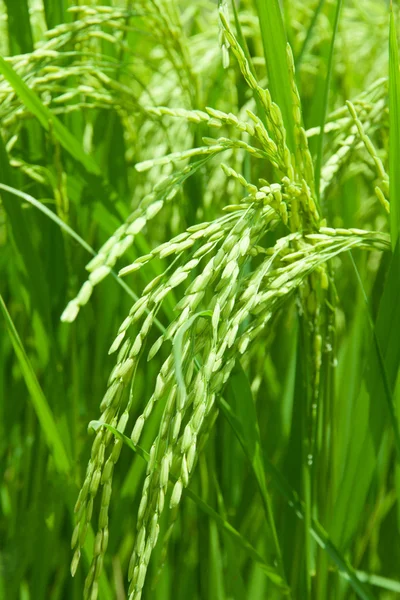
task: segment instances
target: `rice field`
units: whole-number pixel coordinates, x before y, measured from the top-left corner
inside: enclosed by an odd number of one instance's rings
[[[0,0],[0,600],[394,600],[400,597],[400,392],[398,381],[400,358],[400,81],[398,39],[400,16],[398,4],[382,0],[140,0],[86,0]]]

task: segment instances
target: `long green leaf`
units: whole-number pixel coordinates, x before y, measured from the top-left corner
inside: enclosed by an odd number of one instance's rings
[[[272,98],[278,105],[282,113],[283,119],[287,134],[287,141],[291,150],[294,150],[294,121],[292,107],[292,98],[291,87],[287,62],[287,49],[286,51],[287,40],[279,0],[255,0],[255,4],[257,9],[260,25],[263,46]]]
[[[8,157],[3,140],[0,134],[0,180],[6,184],[1,188],[6,192],[1,195],[1,200],[11,226],[14,240],[19,253],[22,258],[26,271],[29,290],[33,301],[33,306],[38,312],[45,326],[50,330],[50,318],[49,291],[48,282],[45,277],[41,258],[36,251],[30,232],[31,225],[19,203],[16,203],[11,196],[14,188],[12,186],[14,182],[15,175],[9,163]]]
[[[175,370],[175,374],[177,382],[182,398],[186,398],[186,393],[187,395],[182,369],[183,341],[185,333],[189,330],[197,319],[203,317],[209,318],[213,315],[211,311],[203,311],[197,313],[191,317],[180,327],[175,335],[173,343],[173,351]]]
[[[59,473],[68,476],[71,472],[72,464],[62,440],[53,414],[36,376],[8,310],[2,297],[0,294],[0,308],[5,320],[14,350],[17,356],[26,385],[30,393],[32,404],[39,422],[50,451],[54,459],[55,466]],[[110,598],[110,586],[106,576],[103,572],[100,579],[100,590],[104,599]],[[84,552],[86,558],[90,563],[89,554],[94,542],[94,534],[92,528],[89,526]],[[69,501],[72,497],[72,493],[71,486],[66,487],[66,499]],[[73,520],[73,506],[72,502],[68,502],[68,507]],[[74,489],[73,496],[77,495]]]
[[[312,37],[317,20],[320,13],[324,5],[325,0],[320,0],[317,6],[314,10],[314,12],[303,43],[301,48],[295,60],[296,69],[298,69],[304,56],[307,47]]]
[[[377,316],[375,322],[371,323],[370,315],[367,313],[373,337],[367,357],[364,373],[359,371],[363,378],[361,389],[352,391],[348,384],[349,395],[343,407],[346,411],[350,398],[354,396],[354,407],[344,420],[351,422],[351,432],[347,433],[343,439],[348,439],[348,447],[344,448],[342,443],[340,459],[342,467],[340,477],[340,492],[337,497],[332,527],[337,541],[342,547],[348,547],[359,525],[359,516],[366,504],[368,493],[373,483],[379,464],[382,447],[385,442],[388,421],[392,428],[397,457],[399,452],[398,416],[394,404],[394,397],[400,362],[400,347],[398,342],[400,327],[400,306],[398,300],[400,289],[400,247],[398,243],[392,258],[381,297]],[[352,372],[357,372],[357,364],[360,347],[356,353],[346,358],[352,360]],[[356,338],[356,334],[353,330],[351,334],[352,340]],[[364,303],[369,304],[364,292]],[[344,394],[348,392],[343,385]],[[357,477],[357,486],[353,485]],[[363,287],[360,281],[361,291]]]
[[[57,214],[49,209],[41,202],[37,200],[32,196],[13,187],[0,183],[0,190],[4,190],[8,194],[14,195],[24,200],[39,210],[54,222],[65,232],[74,239],[87,251],[94,256],[96,254],[92,247],[83,240],[72,228],[59,218]]]
[[[27,202],[39,210],[54,222],[71,237],[77,241],[84,249],[94,256],[96,255],[95,250],[67,224],[58,217],[58,215],[49,209],[41,202],[30,195],[9,186],[0,183],[0,190],[3,190],[8,193],[19,197]],[[111,274],[117,282],[132,299],[136,301],[138,297],[122,279],[112,270]],[[153,321],[162,333],[166,330],[157,318]]]
[[[359,579],[355,571],[345,558],[341,554],[332,542],[323,527],[313,518],[311,532],[319,545],[326,551],[338,568],[341,575],[348,579],[353,588],[362,600],[373,600],[374,597],[369,590]],[[304,519],[304,506],[296,493],[281,474],[270,462],[266,462],[265,466],[273,482],[279,490],[285,497],[290,505],[295,511],[299,518]],[[220,400],[219,404],[225,417],[226,417],[242,446],[245,447],[246,442],[243,436],[243,431],[240,420],[226,401]]]
[[[251,390],[248,379],[239,362],[237,362],[229,380],[226,392],[227,399],[230,400],[230,404],[234,403],[237,416],[236,427],[241,429],[240,441],[246,455],[252,466],[259,488],[269,526],[271,530],[277,558],[282,577],[285,579],[284,569],[281,551],[274,518],[271,499],[269,494],[265,474],[265,467],[262,452],[260,434],[255,406]],[[221,399],[221,404],[225,401]]]
[[[45,16],[48,28],[51,29],[63,22],[68,13],[65,11],[67,3],[63,0],[43,0],[43,4]]]
[[[400,436],[398,420],[395,411],[393,396],[400,364],[400,348],[397,342],[400,329],[400,314],[398,301],[400,264],[400,244],[397,244],[382,297],[376,326],[373,322],[368,300],[360,275],[351,253],[350,257],[362,292],[367,311],[368,321],[372,332],[374,343],[370,360],[373,364],[369,368],[366,379],[370,394],[371,402],[376,403],[376,398],[384,396],[387,404],[390,421],[392,427],[397,455],[397,459],[400,465]],[[382,422],[378,416],[372,420],[375,427]],[[382,424],[379,430],[379,439],[383,433]],[[381,438],[376,442],[380,444]],[[372,414],[377,414],[375,409]],[[377,390],[378,385],[381,389]]]
[[[389,165],[390,187],[390,213],[391,235],[392,249],[394,249],[399,236],[400,226],[400,171],[399,167],[400,161],[400,85],[399,56],[397,36],[393,12],[393,8],[391,5],[390,14],[389,53],[389,121],[390,125],[389,148]]]
[[[67,474],[70,470],[71,464],[65,449],[64,444],[60,436],[55,419],[38,381],[14,324],[1,295],[0,296],[0,308],[4,318],[11,340],[13,346],[18,359],[23,376],[31,397],[32,403],[47,443],[52,454],[58,470],[62,473]]]
[[[324,138],[324,132],[328,107],[329,97],[331,86],[331,80],[333,67],[333,63],[335,44],[338,27],[341,8],[342,4],[342,0],[337,0],[331,43],[329,53],[323,98],[323,103],[320,124],[320,131],[318,141],[317,157],[316,162],[315,173],[316,193],[320,199],[320,185],[322,161],[323,156]]]
[[[33,51],[33,40],[29,12],[29,7],[28,0],[5,0],[7,11],[7,20],[9,39],[10,54],[14,55],[26,53]]]
[[[360,580],[361,581],[365,582],[377,587],[391,591],[395,592],[400,595],[400,582],[384,577],[372,574],[367,573],[362,571],[357,571],[357,575]]]

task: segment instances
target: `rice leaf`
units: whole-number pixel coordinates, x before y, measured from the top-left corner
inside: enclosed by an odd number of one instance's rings
[[[208,598],[211,600],[225,600],[227,598],[224,587],[224,577],[223,579],[224,563],[223,556],[219,539],[217,525],[213,520],[210,520],[209,525],[209,548],[206,557],[208,561]]]
[[[26,385],[30,393],[31,400],[37,417],[41,426],[43,433],[53,457],[58,470],[63,474],[67,474],[71,468],[71,462],[66,452],[64,444],[60,435],[58,429],[54,416],[38,381],[17,331],[3,299],[0,294],[0,306],[11,340],[14,350],[17,356]]]
[[[337,0],[336,5],[336,9],[329,53],[327,67],[327,71],[323,96],[323,102],[320,124],[320,131],[318,139],[317,155],[315,167],[315,189],[319,199],[320,197],[320,189],[321,171],[324,147],[324,135],[326,119],[328,110],[329,96],[331,87],[331,83],[335,45],[341,9],[342,4],[342,0]]]
[[[399,167],[400,155],[400,87],[399,56],[397,34],[392,4],[390,10],[389,54],[389,119],[390,123],[389,132],[390,136],[389,143],[389,166],[390,188],[390,225],[392,248],[394,250],[399,236],[400,226],[400,171]]]
[[[358,578],[355,571],[331,541],[328,535],[322,526],[314,519],[312,519],[312,533],[317,542],[328,554],[337,567],[340,573],[349,581],[359,598],[366,600],[373,600],[374,597]],[[285,497],[290,505],[294,510],[299,518],[304,519],[304,506],[296,493],[277,469],[269,461],[265,463],[266,469],[274,484]],[[233,411],[231,406],[225,401],[222,398],[219,403],[223,413],[234,431],[244,449],[248,445],[243,432],[241,420]]]
[[[5,4],[7,9],[7,21],[9,38],[10,54],[13,55],[21,54],[31,52],[33,49],[33,40],[30,20],[28,0],[18,0],[18,3],[13,0],[5,0]]]
[[[304,56],[305,52],[314,32],[315,26],[317,22],[320,13],[324,5],[325,0],[319,0],[318,4],[314,10],[312,18],[302,45],[300,50],[295,59],[296,69],[299,68]]]
[[[392,579],[372,574],[357,570],[357,575],[360,580],[369,584],[380,588],[386,590],[396,592],[397,594],[400,593],[400,582]]]
[[[251,389],[247,377],[240,364],[237,362],[229,380],[225,394],[229,404],[235,407],[237,416],[236,425],[241,427],[241,434],[239,439],[242,445],[244,451],[251,464],[258,484],[264,507],[268,523],[271,530],[276,554],[282,578],[285,579],[284,569],[281,551],[272,508],[272,502],[268,491],[261,445],[261,441],[257,415]]]
[[[9,186],[0,183],[0,189],[4,190],[8,194],[12,194],[21,198],[39,210],[54,222],[71,237],[77,241],[85,250],[94,256],[97,254],[94,249],[66,223],[59,218],[58,215],[49,209],[41,202],[30,195]],[[116,281],[133,300],[137,300],[138,297],[122,279],[112,270],[111,274]],[[157,319],[155,319],[155,323],[162,333],[165,329]],[[31,256],[34,257],[36,253],[32,252]],[[23,239],[30,240],[29,236]]]
[[[19,204],[14,202],[12,196],[14,188],[10,187],[14,180],[14,174],[9,163],[8,156],[1,135],[0,136],[0,181],[3,181],[10,185],[0,184],[1,188],[4,192],[1,196],[3,206],[11,225],[16,246],[22,257],[26,270],[30,293],[32,297],[34,306],[40,315],[41,319],[46,326],[50,325],[49,287],[44,275],[42,262],[35,248],[30,231],[29,222]]]
[[[0,189],[10,194],[14,195],[20,198],[36,208],[44,214],[60,227],[65,232],[74,239],[87,251],[95,256],[95,252],[84,239],[77,234],[69,225],[59,218],[57,214],[51,210],[44,204],[28,194],[10,186],[0,183]]]
[[[380,444],[383,428],[381,413],[376,406],[376,398],[384,396],[386,401],[397,454],[397,459],[400,465],[400,435],[398,419],[395,413],[393,396],[400,365],[400,350],[398,342],[400,330],[400,308],[397,299],[400,289],[398,276],[400,272],[400,244],[397,244],[387,277],[381,300],[376,324],[373,323],[367,296],[360,276],[352,255],[350,255],[364,299],[366,306],[369,324],[373,335],[374,344],[371,350],[370,366],[366,374],[366,379],[370,394],[373,416],[371,421],[377,446]]]
[[[187,393],[182,370],[182,362],[183,342],[185,333],[191,328],[193,324],[198,318],[205,317],[209,318],[213,315],[211,311],[203,311],[197,313],[191,317],[180,327],[175,335],[173,343],[173,351],[175,370],[175,374],[177,383],[183,398],[186,398]]]
[[[61,23],[65,22],[64,20],[66,16],[65,5],[65,0],[43,0],[43,4],[46,21],[48,28],[51,29],[55,27]]]
[[[279,0],[270,0],[266,3],[265,0],[254,0],[259,19],[262,40],[269,81],[269,86],[272,98],[280,108],[286,130],[289,148],[293,151],[294,147],[294,122],[292,110],[292,99],[291,88],[287,64],[287,53],[286,49],[287,41],[283,19],[281,10]]]
[[[371,302],[367,297],[361,278],[356,271],[361,293],[361,302],[357,303],[358,318],[350,334],[350,341],[340,361],[342,367],[337,377],[340,383],[339,394],[343,399],[339,410],[343,414],[336,441],[338,490],[334,493],[336,498],[332,529],[335,533],[335,541],[342,547],[347,547],[359,526],[359,516],[364,507],[376,473],[385,439],[386,427],[390,424],[398,458],[398,418],[394,407],[395,387],[400,360],[398,342],[399,321],[400,317],[397,300],[400,262],[398,248],[396,248],[383,286],[383,293],[381,298],[377,317],[374,322],[371,317],[372,309]],[[365,332],[369,328],[373,333],[366,361],[361,360],[361,353]],[[365,316],[365,305],[368,311]],[[357,486],[353,485],[357,478]]]

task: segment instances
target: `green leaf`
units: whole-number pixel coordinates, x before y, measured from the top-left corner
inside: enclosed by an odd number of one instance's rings
[[[341,374],[346,382],[341,391],[344,400],[342,411],[348,411],[343,420],[350,425],[346,433],[340,431],[338,464],[342,466],[338,494],[336,499],[333,526],[336,541],[343,547],[348,547],[360,521],[360,514],[365,506],[368,494],[379,466],[379,457],[382,446],[385,441],[388,421],[392,429],[397,458],[399,458],[400,447],[398,417],[393,400],[400,362],[400,348],[398,343],[400,327],[400,306],[398,301],[400,264],[400,246],[398,243],[390,264],[381,298],[377,317],[374,324],[370,312],[369,303],[361,281],[356,270],[364,302],[367,307],[367,317],[372,333],[372,338],[364,372],[358,367],[360,352],[364,340],[365,320],[360,318],[361,306],[358,310],[358,325],[350,334],[351,344],[356,346],[350,355],[346,355],[344,364],[352,369]],[[362,375],[363,381],[360,390],[352,388],[355,382],[351,383],[351,374]],[[353,486],[356,477],[358,486]]]
[[[314,10],[312,18],[302,45],[300,50],[295,60],[296,69],[298,69],[301,63],[304,56],[305,51],[312,37],[318,17],[324,5],[325,0],[320,0],[317,6]]]
[[[316,192],[319,199],[320,195],[320,184],[324,142],[324,132],[329,101],[329,96],[331,85],[331,81],[333,66],[333,61],[335,44],[338,27],[341,8],[342,4],[342,0],[337,0],[335,17],[329,54],[328,58],[327,71],[323,96],[323,103],[320,124],[320,131],[318,141],[317,156],[315,170],[315,176]]]
[[[400,309],[398,298],[400,291],[399,281],[400,267],[400,246],[398,242],[392,259],[381,300],[376,324],[374,324],[371,316],[368,299],[362,282],[353,258],[350,254],[363,295],[374,343],[371,349],[370,363],[366,373],[366,382],[370,396],[372,417],[371,422],[378,452],[382,439],[384,420],[384,416],[377,402],[377,398],[385,397],[390,421],[393,432],[398,461],[400,464],[400,436],[398,420],[395,411],[393,397],[400,364],[400,346],[398,342],[400,330]]]
[[[268,523],[272,533],[276,556],[282,576],[285,578],[282,556],[272,509],[272,503],[268,490],[265,475],[265,467],[262,452],[260,434],[255,406],[251,390],[248,379],[239,362],[237,361],[234,369],[229,379],[226,392],[227,399],[231,401],[229,404],[222,399],[219,401],[223,408],[225,416],[230,420],[235,422],[235,427],[236,431],[240,431],[238,438],[249,461],[253,469],[259,488]],[[232,403],[236,410],[236,416],[231,409]]]
[[[198,318],[203,317],[209,318],[213,315],[211,311],[203,311],[197,313],[188,319],[178,330],[175,335],[173,343],[173,351],[175,370],[175,374],[177,382],[182,398],[186,398],[187,393],[182,370],[183,341],[185,333],[191,328],[193,324]]]
[[[338,568],[341,575],[347,579],[360,598],[364,600],[373,600],[374,597],[358,578],[356,572],[331,541],[328,535],[324,529],[316,519],[312,519],[311,532],[319,545],[326,551]],[[304,505],[300,500],[296,492],[291,487],[274,465],[268,461],[265,465],[267,471],[275,485],[284,496],[299,518],[304,519]],[[225,401],[221,400],[219,404],[224,415],[230,424],[243,448],[248,445],[244,437],[244,431],[239,417]]]
[[[9,163],[8,156],[2,138],[0,134],[0,181],[4,181],[7,185],[0,184],[0,188],[6,193],[1,194],[1,200],[6,213],[12,228],[13,236],[16,246],[23,260],[26,271],[29,291],[33,300],[34,307],[38,312],[43,323],[50,329],[49,287],[44,274],[43,265],[34,245],[30,233],[30,229],[31,225],[19,204],[15,202],[11,196],[14,192],[14,188],[10,187],[14,182],[14,174]]]
[[[400,161],[400,85],[399,56],[397,36],[392,4],[390,12],[389,51],[389,121],[390,125],[389,148],[389,166],[390,188],[390,213],[391,235],[392,249],[394,249],[399,236],[400,226],[400,171],[399,167]]]
[[[54,222],[71,237],[77,241],[84,249],[94,256],[97,254],[92,247],[67,224],[58,217],[58,215],[49,209],[41,202],[30,195],[9,186],[0,183],[0,190],[3,190],[9,194],[12,194],[21,198],[39,210]],[[132,299],[136,301],[138,297],[129,287],[124,281],[120,279],[113,269],[110,273],[117,282]],[[166,330],[161,323],[155,318],[155,323],[162,333]],[[29,236],[27,236],[27,240],[30,240]]]
[[[0,183],[0,190],[4,190],[8,194],[14,195],[24,200],[39,210],[54,222],[65,232],[74,239],[87,251],[93,255],[96,254],[92,247],[84,241],[72,228],[59,218],[57,214],[49,209],[47,206],[30,195],[23,192],[8,185]]]
[[[377,587],[398,593],[400,593],[400,582],[384,577],[372,574],[367,573],[362,571],[357,571],[357,575],[360,581],[366,582]]]
[[[63,442],[58,431],[57,425],[50,407],[42,390],[30,362],[14,324],[1,295],[0,296],[0,308],[6,323],[13,347],[17,356],[25,382],[30,393],[32,403],[47,443],[53,456],[58,470],[62,473],[67,474],[70,470],[71,464],[66,452]]]
[[[33,50],[33,42],[29,11],[29,5],[27,0],[5,0],[7,11],[7,20],[9,39],[10,54],[13,55],[28,53]]]
[[[48,28],[51,29],[60,24],[67,21],[66,4],[65,0],[43,0],[43,4],[45,16]]]
[[[223,572],[224,568],[223,554],[221,551],[220,541],[218,535],[218,531],[216,523],[210,519],[209,524],[209,551],[207,552],[208,564],[208,600],[226,600],[226,596],[224,586]]]
[[[292,108],[292,98],[291,87],[287,63],[287,40],[279,0],[254,0],[257,10],[260,24],[261,34],[269,82],[269,88],[271,92],[271,97],[281,110],[283,119],[287,134],[287,142],[291,150],[294,151],[294,122]]]

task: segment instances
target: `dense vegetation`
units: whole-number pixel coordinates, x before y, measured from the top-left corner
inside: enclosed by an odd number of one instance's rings
[[[262,0],[190,2],[186,0],[91,0],[75,7],[70,0],[1,0],[0,9],[0,598],[24,600],[58,599],[253,600],[395,599],[400,595],[400,456],[398,367],[400,359],[400,255],[400,80],[396,25],[399,10],[384,0]]]

